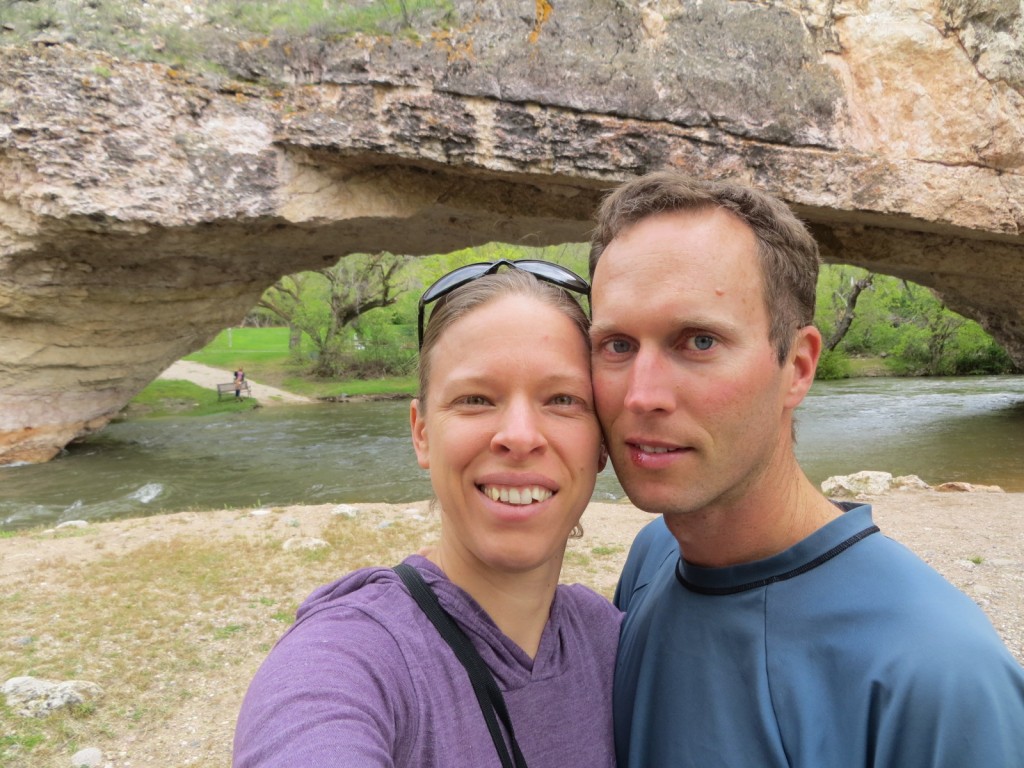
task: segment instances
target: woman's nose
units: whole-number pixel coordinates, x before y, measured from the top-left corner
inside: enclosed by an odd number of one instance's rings
[[[502,410],[498,429],[492,440],[492,448],[502,451],[506,451],[514,455],[527,455],[548,443],[541,425],[541,416],[531,403],[523,401],[512,401]]]

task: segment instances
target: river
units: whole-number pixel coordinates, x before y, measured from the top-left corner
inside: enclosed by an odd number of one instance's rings
[[[0,530],[11,530],[77,519],[98,520],[197,509],[364,502],[403,503],[431,496],[428,474],[417,466],[408,435],[408,402],[381,402],[274,407],[210,417],[143,419],[113,424],[46,464],[0,467]],[[872,378],[816,383],[798,413],[798,457],[813,482],[862,470],[883,470],[897,475],[914,473],[930,484],[956,480],[1001,486],[1008,491],[1024,492],[1024,376],[910,379]],[[609,466],[599,477],[594,499],[615,501],[624,495]]]

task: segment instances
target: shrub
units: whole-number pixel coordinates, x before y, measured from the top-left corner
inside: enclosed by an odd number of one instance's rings
[[[843,351],[838,349],[824,352],[823,352],[819,361],[816,373],[816,379],[821,380],[831,380],[848,378],[850,374],[850,363],[848,357]]]

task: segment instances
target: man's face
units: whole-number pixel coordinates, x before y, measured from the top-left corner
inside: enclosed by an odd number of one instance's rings
[[[807,390],[794,387],[791,362],[780,366],[770,339],[754,233],[740,218],[720,209],[659,214],[628,228],[611,242],[599,260],[593,279],[592,364],[596,405],[615,470],[630,499],[640,508],[653,513],[681,513],[740,505],[771,486],[771,475],[785,453],[790,454],[791,411]]]

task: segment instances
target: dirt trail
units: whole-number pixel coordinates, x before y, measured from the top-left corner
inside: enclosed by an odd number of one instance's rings
[[[189,381],[199,386],[215,389],[217,384],[226,383],[232,381],[232,374],[224,370],[185,360],[178,360],[158,377],[164,379]],[[252,396],[264,406],[287,404],[310,404],[318,401],[298,395],[248,379]]]

